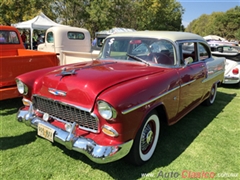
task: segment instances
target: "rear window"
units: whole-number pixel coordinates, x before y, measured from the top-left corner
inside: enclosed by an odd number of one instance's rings
[[[84,33],[80,32],[68,32],[68,38],[74,40],[81,40],[85,39],[85,37]]]
[[[18,38],[17,33],[14,31],[4,30],[0,30],[0,44],[19,44],[20,42]]]

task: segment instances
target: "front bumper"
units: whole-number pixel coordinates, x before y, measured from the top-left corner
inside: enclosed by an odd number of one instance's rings
[[[86,138],[82,136],[78,137],[73,134],[73,129],[69,132],[63,130],[49,123],[44,121],[40,118],[35,116],[32,112],[32,107],[30,106],[29,110],[25,110],[24,108],[20,108],[17,114],[17,119],[19,122],[23,122],[27,125],[37,129],[39,124],[41,124],[45,126],[54,130],[55,131],[54,135],[53,140],[63,145],[67,148],[81,153],[86,155],[89,159],[96,163],[102,164],[112,162],[118,160],[122,158],[128,154],[132,146],[133,142],[133,140],[131,140],[125,143],[117,145],[111,146],[104,146],[96,144],[93,140]]]

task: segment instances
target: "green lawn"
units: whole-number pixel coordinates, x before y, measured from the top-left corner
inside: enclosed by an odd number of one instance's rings
[[[0,101],[0,157],[1,179],[6,180],[24,180],[28,179],[45,180],[62,180],[117,179],[131,180],[132,179],[190,179],[189,176],[195,175],[196,177],[201,176],[201,178],[191,178],[192,179],[205,179],[205,173],[214,173],[214,179],[240,179],[240,89],[228,86],[218,88],[218,94],[214,105],[207,107],[201,105],[194,110],[173,126],[165,127],[160,139],[155,153],[152,159],[147,163],[141,167],[137,167],[127,164],[122,160],[107,164],[102,165],[93,163],[85,156],[76,152],[71,151],[56,143],[52,143],[36,136],[36,131],[22,123],[17,122],[15,118],[17,110],[22,104],[20,99],[16,99]]]

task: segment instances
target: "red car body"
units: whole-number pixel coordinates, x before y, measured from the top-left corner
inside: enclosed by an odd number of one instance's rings
[[[185,115],[201,103],[205,101],[209,104],[213,104],[216,94],[217,84],[222,81],[224,70],[224,58],[216,59],[212,59],[211,54],[203,60],[200,60],[195,63],[180,65],[180,60],[177,47],[176,50],[175,61],[174,65],[156,65],[137,59],[143,62],[131,61],[123,61],[108,57],[104,59],[104,53],[108,45],[113,45],[108,42],[124,37],[143,37],[134,32],[121,35],[113,35],[108,37],[100,55],[98,60],[59,67],[40,70],[31,73],[27,73],[17,77],[17,82],[23,83],[23,86],[27,88],[23,101],[25,106],[20,109],[17,116],[18,121],[24,121],[26,124],[38,129],[39,135],[49,139],[47,133],[51,134],[50,140],[58,142],[73,150],[83,153],[96,163],[105,163],[114,161],[128,155],[133,163],[139,165],[149,160],[154,152],[159,134],[159,124],[158,119],[164,120],[169,125],[174,124]],[[200,43],[207,44],[200,36],[190,34],[188,41],[198,38]],[[175,38],[179,38],[181,34],[176,33]],[[110,118],[107,118],[108,112],[112,113]],[[205,48],[210,54],[210,51],[206,44]],[[142,42],[138,39],[137,43]],[[138,43],[137,47],[141,48]]]

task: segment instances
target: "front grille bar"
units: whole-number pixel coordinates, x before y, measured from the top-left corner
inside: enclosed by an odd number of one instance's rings
[[[71,123],[75,122],[79,125],[79,129],[80,128],[87,131],[95,132],[95,133],[99,132],[98,125],[99,127],[99,122],[97,117],[93,116],[90,112],[85,111],[75,106],[64,103],[47,98],[35,95],[33,97],[33,105],[34,109],[36,109],[44,113],[47,113],[51,116],[64,121],[71,122]]]

